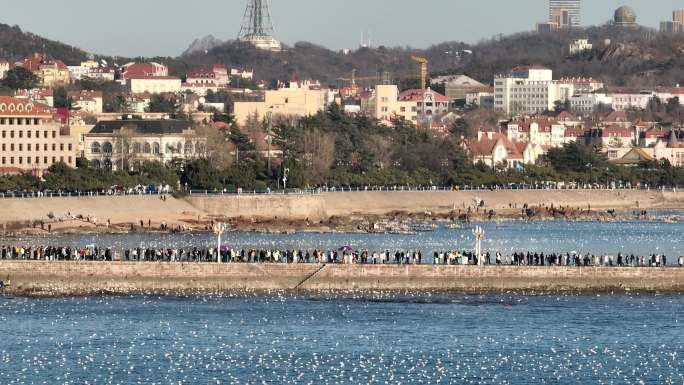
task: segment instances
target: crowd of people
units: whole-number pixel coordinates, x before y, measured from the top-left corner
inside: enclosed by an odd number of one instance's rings
[[[509,254],[485,252],[480,257],[471,251],[436,251],[430,256],[424,256],[421,251],[392,251],[388,250],[371,252],[367,250],[356,251],[348,246],[335,250],[317,250],[241,249],[202,247],[160,248],[148,248],[140,247],[121,250],[94,246],[79,247],[5,246],[0,247],[0,259],[7,260],[78,261],[171,262],[214,262],[229,263],[321,263],[344,264],[452,265],[545,266],[601,267],[657,267],[668,266],[668,257],[660,254],[642,255],[629,254],[605,255],[570,253],[560,253],[516,252]],[[679,256],[676,260],[676,265],[684,268],[684,256]]]

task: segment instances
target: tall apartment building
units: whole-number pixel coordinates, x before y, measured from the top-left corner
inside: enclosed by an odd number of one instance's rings
[[[49,167],[61,161],[71,167],[75,167],[74,141],[69,135],[62,135],[60,123],[54,119],[51,110],[45,105],[34,103],[28,100],[4,96],[0,96],[0,173],[11,173],[30,172],[37,176],[42,175]]]
[[[572,28],[581,26],[581,0],[549,0],[549,22],[556,25],[559,28]]]
[[[494,109],[510,115],[525,113],[539,113],[553,109],[556,101],[567,102],[579,90],[583,92],[592,92],[603,87],[602,83],[591,80],[593,79],[571,78],[554,81],[552,77],[552,70],[535,66],[523,66],[515,68],[507,74],[498,76],[494,79]]]
[[[661,22],[660,27],[660,31],[664,33],[680,33],[684,32],[684,9],[681,9],[673,11],[673,17],[671,21],[665,21]]]

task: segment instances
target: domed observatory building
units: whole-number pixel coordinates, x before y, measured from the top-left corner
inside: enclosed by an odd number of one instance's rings
[[[627,6],[622,6],[615,11],[614,18],[614,26],[633,28],[638,26],[637,21],[637,16],[635,11],[631,7]]]

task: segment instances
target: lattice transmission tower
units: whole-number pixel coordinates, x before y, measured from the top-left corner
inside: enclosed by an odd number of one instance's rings
[[[238,36],[238,40],[250,43],[261,49],[275,51],[279,51],[282,47],[280,41],[275,38],[275,31],[273,27],[269,6],[269,0],[249,0],[244,14],[243,23]]]

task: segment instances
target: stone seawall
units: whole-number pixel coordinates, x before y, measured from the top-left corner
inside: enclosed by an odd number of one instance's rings
[[[427,211],[438,213],[448,213],[454,210],[464,210],[478,199],[484,200],[487,208],[502,211],[510,210],[511,206],[522,207],[525,203],[531,206],[546,205],[565,206],[575,208],[601,210],[615,209],[624,210],[655,208],[684,208],[684,192],[669,192],[637,190],[501,190],[497,191],[424,191],[390,192],[351,192],[323,193],[318,195],[214,196],[194,195],[186,198],[187,202],[198,210],[213,215],[232,217],[242,216],[248,218],[252,217],[290,219],[309,219],[314,220],[325,219],[332,216],[367,215],[384,215],[394,212],[421,213]]]
[[[504,291],[569,292],[643,291],[684,292],[684,269],[672,268],[624,268],[506,267],[431,266],[359,265],[306,265],[262,264],[159,263],[0,261],[0,280],[10,283],[6,293],[21,295],[79,295],[105,293],[209,293],[280,290],[285,291],[339,291],[362,290],[415,291],[455,291],[478,292]]]

